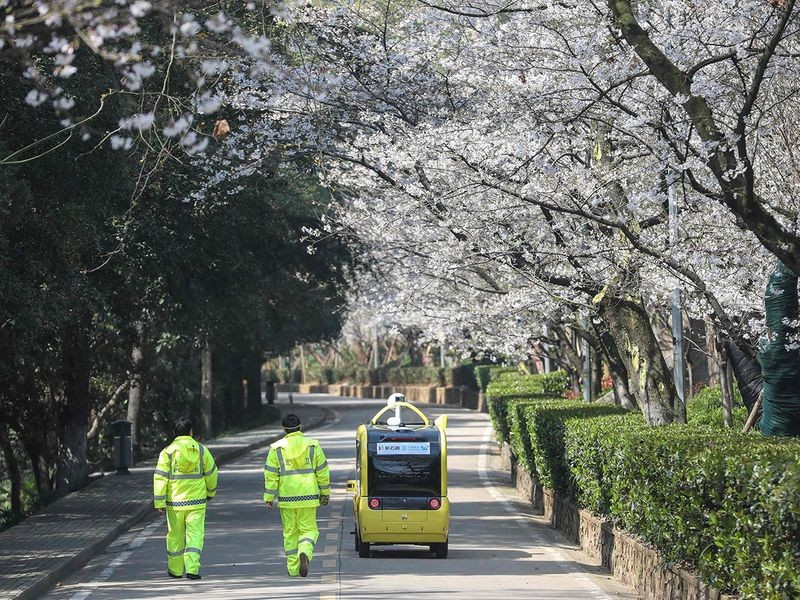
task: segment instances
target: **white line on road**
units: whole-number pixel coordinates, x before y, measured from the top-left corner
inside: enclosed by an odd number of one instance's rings
[[[127,545],[125,550],[121,552],[99,573],[86,584],[90,589],[78,592],[71,596],[68,600],[86,600],[100,584],[108,580],[117,568],[126,562],[133,552],[144,544],[149,537],[155,532],[162,523],[161,519],[158,519],[147,526]]]
[[[593,582],[584,571],[574,572],[570,567],[575,561],[569,561],[564,554],[547,543],[536,531],[532,523],[517,510],[491,482],[488,475],[488,451],[494,432],[492,427],[488,425],[483,438],[478,463],[478,474],[484,486],[492,497],[519,523],[530,530],[535,542],[553,559],[559,567],[584,584],[591,595],[599,600],[614,600]]]

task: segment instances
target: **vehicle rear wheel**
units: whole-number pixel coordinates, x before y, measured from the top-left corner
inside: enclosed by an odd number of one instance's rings
[[[364,542],[359,539],[358,546],[358,554],[360,558],[370,558],[370,543]]]
[[[447,558],[448,554],[448,540],[442,543],[433,544],[433,550],[437,559],[443,559]]]
[[[354,537],[355,541],[354,545],[355,547],[355,551],[358,552],[360,547],[360,537],[357,529],[356,529]]]

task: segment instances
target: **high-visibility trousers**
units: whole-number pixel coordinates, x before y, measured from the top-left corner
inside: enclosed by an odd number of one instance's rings
[[[186,573],[198,574],[200,567],[200,556],[203,548],[206,510],[204,507],[199,509],[184,511],[178,511],[168,508],[166,510],[168,530],[166,538],[168,561],[168,570],[174,575],[180,576]]]
[[[313,556],[313,551],[319,535],[316,520],[317,507],[307,507],[303,508],[279,508],[283,527],[284,546],[287,562],[287,568],[289,576],[297,576],[299,572],[299,554],[304,553],[310,562]]]

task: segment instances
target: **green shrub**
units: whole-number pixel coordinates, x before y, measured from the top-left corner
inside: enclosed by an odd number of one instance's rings
[[[490,381],[490,365],[477,365],[474,370],[475,376],[479,390],[486,393],[486,389]]]
[[[543,391],[548,394],[555,395],[560,395],[569,388],[570,384],[569,376],[567,372],[563,370],[560,370],[549,373],[535,376],[541,378]]]
[[[530,415],[528,410],[542,404],[555,402],[563,404],[564,400],[560,398],[539,397],[535,399],[516,399],[508,401],[506,405],[506,410],[509,433],[508,438],[509,445],[514,456],[518,462],[522,464],[529,473],[536,474],[536,468],[535,453],[531,441],[529,426]]]
[[[378,383],[386,383],[396,385],[431,385],[440,386],[445,384],[445,378],[444,369],[433,367],[394,367],[378,369]]]
[[[486,389],[486,397],[489,413],[495,427],[497,438],[500,443],[509,441],[509,426],[507,412],[509,402],[516,400],[528,400],[544,397],[540,383],[530,380],[530,376],[520,375],[512,378],[492,380]]]
[[[690,424],[720,428],[724,427],[724,419],[722,405],[722,394],[720,386],[710,386],[702,389],[692,398],[687,402],[687,419]],[[734,406],[732,412],[734,429],[742,429],[748,417],[748,412],[743,403],[738,387],[734,387]]]
[[[489,381],[496,380],[509,376],[513,377],[522,375],[519,369],[515,366],[489,366]]]
[[[550,488],[565,497],[576,498],[574,478],[567,462],[567,435],[566,430],[568,422],[589,420],[593,418],[609,415],[617,416],[630,414],[625,409],[613,405],[601,404],[589,404],[579,401],[560,400],[556,402],[534,402],[524,407],[524,415],[528,428],[529,448],[535,468],[532,472],[544,487]]]
[[[498,437],[498,442],[509,441],[508,403],[515,400],[527,400],[559,397],[561,391],[550,393],[545,393],[545,381],[551,390],[557,387],[552,381],[558,381],[558,372],[544,375],[524,375],[516,371],[509,371],[507,367],[492,367],[489,372],[496,372],[497,376],[493,376],[486,390],[487,405]]]
[[[686,562],[709,583],[722,590],[761,600],[800,598],[800,440],[765,438],[699,425],[647,426],[640,413],[629,413],[615,406],[509,396],[499,384],[492,401],[495,427],[541,484],[575,500],[578,505],[606,518],[659,549],[667,561]]]

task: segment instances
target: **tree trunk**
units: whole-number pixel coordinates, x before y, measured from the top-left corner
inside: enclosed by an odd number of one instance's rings
[[[117,404],[126,388],[130,387],[127,380],[117,388],[105,406],[98,412],[97,412],[87,433],[87,439],[92,440],[98,436],[102,422],[105,417]]]
[[[592,398],[599,399],[602,391],[603,367],[602,357],[599,351],[593,353],[593,362],[592,366],[593,370],[592,379]]]
[[[139,439],[138,432],[143,395],[143,384],[142,380],[144,356],[144,327],[142,322],[137,322],[136,327],[138,338],[138,343],[133,347],[131,355],[131,376],[128,394],[127,420],[132,423],[131,432],[134,456],[134,459],[138,453]]]
[[[717,336],[717,327],[711,315],[706,315],[704,319],[706,335],[706,351],[708,358],[709,385],[717,384],[722,386],[722,379],[720,367],[721,362]]]
[[[8,425],[4,424],[0,424],[0,449],[2,450],[4,459],[7,469],[7,473],[10,483],[10,506],[11,510],[14,515],[20,515],[22,511],[21,492],[22,488],[20,471],[19,466],[10,437]]]
[[[604,353],[608,361],[616,403],[625,408],[631,410],[637,410],[638,408],[636,401],[630,390],[628,371],[619,354],[616,343],[608,331],[607,326],[603,325],[602,328],[595,326],[595,330],[603,348]]]
[[[26,432],[21,440],[24,448],[30,460],[39,499],[46,502],[53,494],[53,484],[50,475],[50,454],[47,444],[45,433],[41,430],[37,430],[30,432]]]
[[[765,319],[769,334],[767,343],[760,346],[763,388],[762,415],[759,428],[764,436],[800,436],[800,350],[796,347],[797,323],[800,312],[800,302],[798,298],[798,276],[785,265],[779,261],[768,282],[764,296],[765,308]]]
[[[763,381],[761,365],[748,354],[740,349],[738,345],[729,340],[724,343],[724,351],[727,355],[739,388],[744,403],[748,410],[751,411],[761,395],[763,390]]]
[[[85,485],[88,479],[88,454],[87,431],[90,414],[89,389],[90,385],[90,353],[88,329],[90,321],[87,313],[82,317],[75,330],[67,337],[64,349],[62,382],[64,387],[59,392],[62,402],[59,420],[58,462],[56,476],[56,494],[63,495],[81,488]]]
[[[553,329],[557,337],[559,353],[564,357],[568,372],[572,391],[577,394],[581,394],[580,379],[579,375],[582,370],[582,359],[572,344],[566,332],[560,326]]]
[[[600,315],[607,325],[610,334],[614,340],[621,359],[630,376],[631,388],[648,423],[652,425],[661,425],[680,421],[681,419],[676,403],[676,396],[672,376],[666,365],[646,312],[640,301],[619,298],[606,294],[596,303]]]
[[[730,359],[723,350],[723,364],[721,369],[723,382],[721,387],[722,395],[723,422],[725,427],[730,429],[733,425],[732,413],[733,399],[733,373]]]
[[[210,343],[206,340],[201,352],[201,405],[202,427],[202,435],[209,439],[212,435],[212,352]]]
[[[246,411],[248,419],[252,421],[257,420],[261,417],[262,411],[261,374],[262,360],[263,356],[261,352],[253,350],[246,353],[245,374],[247,379],[246,402]]]
[[[218,350],[214,362],[214,375],[222,392],[222,429],[240,425],[244,422],[245,411],[244,406],[244,386],[243,378],[247,376],[243,363],[246,359],[246,353],[236,350],[230,350],[223,355]]]

